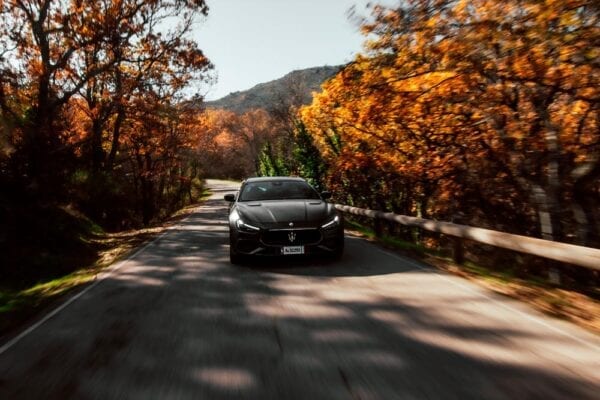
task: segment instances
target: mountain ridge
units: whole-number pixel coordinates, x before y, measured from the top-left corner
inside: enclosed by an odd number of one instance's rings
[[[312,92],[321,92],[321,85],[342,69],[343,65],[336,66],[322,66],[296,70],[292,71],[278,79],[258,84],[247,90],[233,92],[219,99],[205,102],[206,108],[219,109],[226,109],[240,114],[250,110],[260,108],[269,110],[276,107],[283,102],[291,104],[300,105],[309,104],[312,99]]]

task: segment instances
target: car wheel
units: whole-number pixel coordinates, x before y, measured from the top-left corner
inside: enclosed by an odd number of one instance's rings
[[[331,259],[334,261],[338,261],[342,258],[344,251],[344,239],[343,237],[338,245],[338,246],[332,254]]]
[[[239,265],[243,264],[244,260],[245,260],[244,256],[237,253],[233,250],[233,247],[230,243],[230,254],[229,252],[230,258],[230,263],[235,265]]]
[[[331,257],[332,261],[337,261],[341,260],[341,259],[343,255],[343,248],[339,248],[341,249],[338,249],[333,253]]]

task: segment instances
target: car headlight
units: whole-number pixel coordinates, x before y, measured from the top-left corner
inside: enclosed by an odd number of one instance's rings
[[[321,228],[325,228],[324,229],[336,227],[340,224],[340,219],[338,215],[337,214],[334,218],[322,225],[321,224]]]
[[[230,222],[234,223],[238,230],[242,231],[251,232],[255,232],[260,231],[260,228],[249,224],[243,221],[240,216],[238,212],[235,210],[230,213],[229,217],[230,221]]]

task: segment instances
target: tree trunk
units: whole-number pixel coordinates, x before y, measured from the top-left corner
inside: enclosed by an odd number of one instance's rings
[[[110,151],[108,155],[106,165],[106,169],[110,171],[114,166],[116,156],[119,150],[120,143],[120,139],[121,127],[123,122],[125,118],[125,110],[123,106],[119,105],[116,119],[114,125]]]
[[[561,232],[556,230],[560,228],[560,221],[556,221],[559,217],[556,212],[557,204],[554,204],[556,200],[551,198],[541,186],[537,185],[532,185],[533,197],[538,215],[542,239],[553,241],[556,241]],[[548,261],[548,278],[552,284],[561,284],[561,279],[560,274],[556,262]]]
[[[91,161],[92,173],[95,174],[99,172],[102,166],[102,163],[104,159],[104,152],[102,148],[102,125],[101,119],[95,118],[92,124],[92,128],[90,144],[90,157]]]
[[[154,210],[153,187],[153,183],[151,179],[143,178],[141,179],[142,197],[142,221],[144,226],[148,226],[152,220],[154,216]]]
[[[574,178],[576,179],[573,190],[573,201],[572,208],[576,223],[576,231],[577,243],[581,245],[595,247],[600,247],[600,223],[597,212],[599,203],[598,197],[593,196],[594,189],[593,185],[597,183],[600,176],[600,160],[596,160],[593,164],[584,166],[578,171],[573,171]]]

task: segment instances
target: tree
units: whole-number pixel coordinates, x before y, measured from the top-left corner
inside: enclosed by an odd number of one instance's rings
[[[259,155],[258,162],[258,176],[285,176],[290,175],[290,169],[285,160],[280,154],[279,152],[274,151],[271,142],[267,142]]]
[[[360,56],[329,83],[311,106],[302,110],[302,118],[331,167],[329,171],[341,171],[344,165],[359,165],[363,155],[368,155],[379,171],[388,171],[405,183],[394,191],[411,203],[412,210],[450,219],[458,212],[466,212],[467,218],[479,224],[557,240],[574,240],[583,244],[598,244],[598,179],[599,148],[598,109],[600,71],[595,43],[599,6],[589,1],[568,1],[414,0],[401,3],[397,8],[374,7],[373,16],[363,21],[363,30],[371,38],[366,54]],[[334,152],[329,144],[333,134],[341,136],[342,150]]]
[[[198,147],[202,164],[205,171],[209,176],[240,179],[257,173],[259,166],[259,155],[265,143],[273,138],[280,125],[264,110],[258,109],[239,114],[230,111],[217,109],[209,109],[204,111],[200,119]]]
[[[326,169],[326,165],[318,149],[315,145],[312,136],[307,132],[306,128],[302,122],[298,122],[294,135],[293,159],[296,165],[296,173],[300,176],[304,178],[319,191],[325,190],[325,184],[324,180]]]
[[[166,104],[161,97],[148,93],[145,97],[136,99],[136,107],[124,128],[125,147],[134,187],[136,205],[142,217],[143,224],[148,225],[157,217],[163,217],[184,204],[186,195],[191,202],[191,182],[198,177],[199,171],[196,164],[196,156],[193,152],[196,139],[197,122],[194,108],[184,104]]]
[[[160,0],[126,0],[115,2],[67,0],[5,0],[0,3],[0,35],[3,39],[0,43],[0,68],[9,79],[3,78],[0,99],[4,114],[11,114],[22,136],[17,142],[22,155],[21,165],[25,167],[24,172],[30,181],[44,183],[44,175],[56,176],[52,167],[61,162],[55,157],[63,148],[60,121],[63,108],[71,98],[83,91],[86,95],[95,126],[91,133],[92,164],[97,165],[102,155],[100,132],[110,113],[106,109],[100,110],[100,105],[108,101],[106,97],[118,98],[121,88],[118,71],[143,70],[149,74],[143,76],[144,84],[182,89],[195,74],[199,65],[208,66],[207,62],[193,42],[185,39],[182,34],[189,31],[192,23],[198,14],[206,14],[207,8],[203,0],[177,0],[168,2]],[[164,35],[156,29],[175,16],[181,23]],[[111,72],[116,75],[114,83],[107,80]],[[153,66],[157,63],[163,66],[161,73]],[[21,110],[22,104],[29,104],[29,109]],[[21,101],[14,101],[17,94],[22,97]]]

